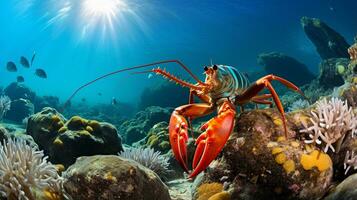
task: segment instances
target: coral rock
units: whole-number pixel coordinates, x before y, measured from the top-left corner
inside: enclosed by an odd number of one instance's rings
[[[304,17],[301,19],[301,23],[305,32],[308,37],[316,47],[317,51],[322,59],[337,58],[349,58],[348,49],[350,45],[346,41],[341,35],[334,30],[319,19],[313,18]]]
[[[28,117],[33,114],[34,114],[34,105],[27,99],[21,99],[23,98],[11,101],[11,106],[10,110],[6,113],[5,118],[6,119],[19,123],[22,123],[24,119]]]
[[[97,199],[108,200],[116,199],[127,200],[170,200],[169,192],[167,188],[156,174],[147,168],[142,166],[136,162],[121,158],[118,156],[92,156],[78,158],[75,164],[68,168],[68,170],[64,173],[65,181],[64,186],[67,192],[71,195],[73,199],[80,199],[93,200]]]
[[[302,85],[308,83],[315,77],[308,69],[308,67],[295,59],[289,56],[285,55],[281,53],[273,52],[269,53],[264,53],[259,55],[258,58],[258,64],[263,66],[266,72],[269,73],[279,76],[283,77],[288,80],[298,85]]]

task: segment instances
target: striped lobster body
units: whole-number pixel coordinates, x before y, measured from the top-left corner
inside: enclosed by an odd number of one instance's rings
[[[223,65],[217,65],[218,69],[217,78],[218,79],[220,83],[220,87],[211,92],[211,95],[210,95],[212,99],[217,100],[224,98],[234,99],[237,95],[242,94],[250,85],[251,84],[247,76],[235,68],[231,66]]]

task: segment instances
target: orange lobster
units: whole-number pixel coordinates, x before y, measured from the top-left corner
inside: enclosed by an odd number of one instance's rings
[[[225,145],[234,127],[234,123],[236,114],[235,106],[242,106],[250,101],[259,104],[273,104],[268,99],[272,98],[281,114],[286,138],[287,134],[286,120],[283,107],[277,94],[271,84],[271,81],[276,80],[287,86],[289,88],[303,95],[302,91],[292,83],[280,77],[272,75],[268,75],[263,77],[251,84],[249,83],[248,78],[233,67],[222,65],[216,65],[204,67],[206,77],[204,82],[200,81],[187,67],[177,60],[168,60],[123,69],[104,75],[78,88],[67,101],[65,106],[78,91],[87,86],[99,80],[120,72],[166,63],[177,63],[189,73],[198,83],[192,84],[172,75],[164,70],[157,68],[139,73],[153,72],[190,89],[189,104],[178,107],[172,113],[169,124],[169,134],[170,142],[174,155],[176,159],[184,170],[189,173],[187,165],[187,151],[186,144],[188,140],[188,128],[189,124],[187,119],[191,120],[195,118],[210,114],[216,109],[218,115],[204,124],[200,129],[204,132],[197,138],[195,143],[197,147],[194,156],[192,166],[193,171],[189,174],[189,178],[193,178],[208,167],[211,162],[217,157]],[[258,94],[265,88],[269,90],[271,94]],[[193,101],[195,95],[204,103],[194,103]]]

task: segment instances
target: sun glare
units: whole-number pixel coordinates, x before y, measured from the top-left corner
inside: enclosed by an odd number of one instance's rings
[[[115,24],[123,14],[123,12],[128,12],[130,10],[124,0],[84,0],[82,4],[82,15],[85,21],[85,25],[82,32],[82,36],[86,35],[89,29],[100,27],[102,28],[102,31],[113,30]]]

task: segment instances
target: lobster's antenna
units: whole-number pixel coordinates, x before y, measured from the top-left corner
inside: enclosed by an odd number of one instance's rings
[[[70,101],[79,91],[88,86],[100,80],[115,74],[126,71],[142,68],[150,66],[162,64],[167,63],[176,63],[180,66],[192,76],[199,84],[204,85],[206,84],[202,82],[202,81],[198,79],[198,77],[193,74],[189,69],[189,68],[184,65],[183,63],[178,60],[163,60],[165,61],[160,61],[152,63],[141,65],[136,66],[122,69],[105,74],[93,80],[86,83],[75,90],[67,100],[64,105],[63,108],[63,112],[70,102]]]

